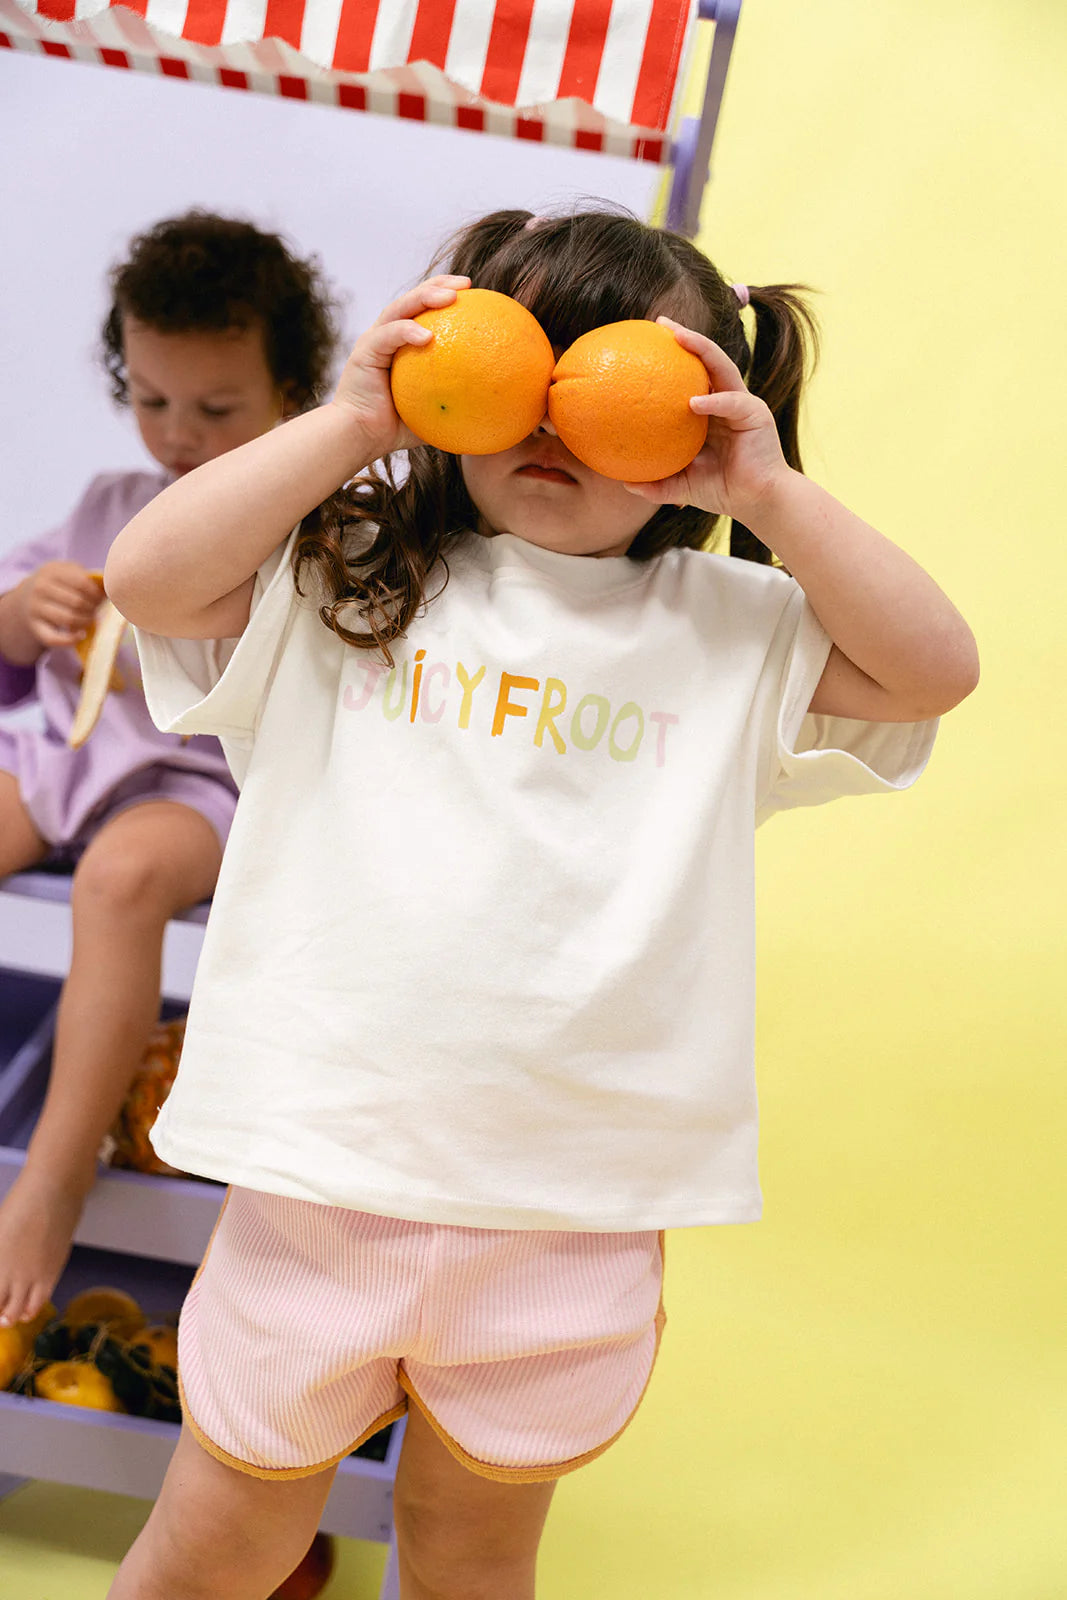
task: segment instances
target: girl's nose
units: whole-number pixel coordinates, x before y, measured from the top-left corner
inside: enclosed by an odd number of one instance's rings
[[[195,409],[176,406],[171,406],[167,413],[167,438],[172,447],[179,448],[194,447],[198,441],[200,434],[200,425]]]
[[[538,427],[535,431],[539,432],[543,432],[553,437],[558,437],[557,432],[546,409],[546,411]]]

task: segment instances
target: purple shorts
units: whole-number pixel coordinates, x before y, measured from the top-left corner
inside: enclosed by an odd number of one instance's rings
[[[204,816],[216,832],[224,848],[238,798],[228,784],[207,774],[163,764],[142,767],[113,785],[99,799],[89,794],[85,785],[76,781],[77,762],[64,763],[61,755],[71,753],[53,748],[33,772],[25,772],[28,740],[18,738],[14,731],[0,727],[0,770],[9,772],[18,779],[24,805],[37,831],[54,847],[47,859],[57,863],[74,863],[105,824],[124,810],[148,801],[171,801],[187,805]],[[74,781],[66,782],[67,772]]]

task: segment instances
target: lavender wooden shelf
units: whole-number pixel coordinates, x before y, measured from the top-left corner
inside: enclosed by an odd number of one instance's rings
[[[79,1224],[71,1260],[54,1296],[60,1307],[82,1288],[104,1283],[128,1290],[153,1321],[176,1314],[215,1224],[224,1190],[215,1183],[102,1169]],[[0,881],[0,1197],[16,1179],[43,1099],[50,1063],[58,996],[70,957],[69,879],[50,873],[30,873]],[[0,1392],[0,1499],[31,1478],[66,1483],[145,1498],[157,1495],[179,1431],[177,1425],[81,1408]],[[392,1492],[403,1429],[402,1422],[341,1463],[320,1526],[329,1533],[389,1543],[392,1535]],[[169,926],[164,957],[164,1014],[180,1012],[190,990],[207,908],[199,907]],[[396,1600],[399,1594],[395,1550],[391,1544],[379,1600]]]
[[[64,980],[70,964],[71,944],[69,897],[70,877],[54,871],[31,871],[0,880],[0,967]],[[188,1000],[207,917],[207,906],[198,906],[170,921],[164,941],[161,989],[164,996],[177,1000]]]
[[[199,1264],[217,1217],[224,1191],[221,1185],[190,1179],[152,1176],[102,1168],[74,1237],[79,1244],[193,1266]],[[46,1090],[59,982],[0,969],[0,1197],[15,1181]]]
[[[22,1479],[44,1479],[146,1498],[157,1495],[178,1435],[178,1424],[102,1412],[0,1392],[0,1472]],[[321,1524],[323,1531],[380,1542],[390,1540],[392,1489],[403,1426],[393,1426],[386,1440],[381,1436],[363,1448],[377,1453],[348,1456],[340,1467]],[[124,1289],[136,1298],[151,1321],[175,1318],[192,1278],[192,1267],[76,1246],[56,1293],[56,1303],[62,1305],[83,1289],[101,1284]]]

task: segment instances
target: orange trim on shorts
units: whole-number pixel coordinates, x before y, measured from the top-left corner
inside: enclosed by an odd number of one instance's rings
[[[211,1456],[222,1464],[245,1475],[262,1480],[284,1481],[314,1476],[338,1464],[382,1428],[405,1414],[408,1406],[403,1401],[377,1419],[351,1443],[333,1457],[312,1465],[289,1468],[266,1468],[257,1466],[235,1457],[213,1442],[200,1428],[193,1418],[188,1407],[183,1387],[179,1378],[179,1393],[185,1422],[199,1445]]]
[[[507,1467],[486,1463],[471,1456],[441,1425],[429,1410],[416,1392],[401,1361],[397,1376],[401,1387],[455,1459],[474,1474],[493,1481],[519,1483],[545,1482],[557,1479],[584,1466],[605,1452],[617,1441],[632,1422],[644,1399],[657,1361],[666,1317],[661,1286],[660,1302],[654,1321],[656,1336],[652,1361],[645,1384],[633,1409],[620,1428],[605,1441],[580,1455],[560,1463],[526,1467]],[[665,1263],[665,1238],[662,1230],[659,1237],[661,1261]]]
[[[370,1425],[349,1445],[333,1457],[313,1465],[290,1468],[262,1468],[235,1457],[214,1442],[206,1435],[193,1418],[179,1373],[178,1388],[184,1422],[202,1449],[223,1465],[257,1479],[281,1481],[313,1476],[336,1465],[387,1424],[400,1418],[407,1410],[406,1402],[401,1402]],[[209,1255],[232,1193],[232,1186],[228,1186],[203,1256],[189,1288],[196,1284],[205,1269]]]
[[[456,1460],[476,1476],[498,1482],[527,1483],[552,1481],[578,1469],[607,1451],[630,1425],[642,1403],[654,1372],[666,1319],[662,1283],[660,1301],[654,1320],[655,1344],[649,1374],[633,1409],[620,1428],[605,1441],[580,1455],[560,1463],[526,1467],[506,1467],[483,1462],[472,1456],[445,1430],[425,1405],[410,1382],[402,1361],[398,1364],[397,1379],[400,1386]],[[288,1481],[313,1476],[335,1466],[383,1427],[404,1415],[409,1408],[406,1400],[384,1413],[347,1446],[333,1457],[309,1466],[286,1468],[263,1468],[237,1458],[213,1442],[192,1418],[179,1372],[178,1388],[184,1421],[202,1449],[220,1463],[245,1475],[261,1480]],[[192,1282],[196,1283],[204,1269],[231,1192],[229,1186],[203,1257]],[[665,1267],[665,1234],[661,1229],[659,1236],[661,1262]]]

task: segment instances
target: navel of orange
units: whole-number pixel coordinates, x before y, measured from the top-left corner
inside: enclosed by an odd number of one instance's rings
[[[433,340],[425,346],[404,346],[393,359],[391,371],[392,397],[399,417],[421,441],[454,454],[489,455],[511,448],[532,433],[542,421],[555,358],[550,342],[534,316],[517,301],[494,291],[473,288],[459,291],[453,304],[421,313],[414,320],[433,331]]]
[[[709,391],[708,373],[699,358],[682,348],[668,328],[647,320],[627,320],[599,327],[577,339],[556,363],[548,396],[548,414],[563,444],[581,462],[607,478],[631,482],[648,482],[667,478],[685,469],[704,446],[708,420],[689,409],[689,398]]]

